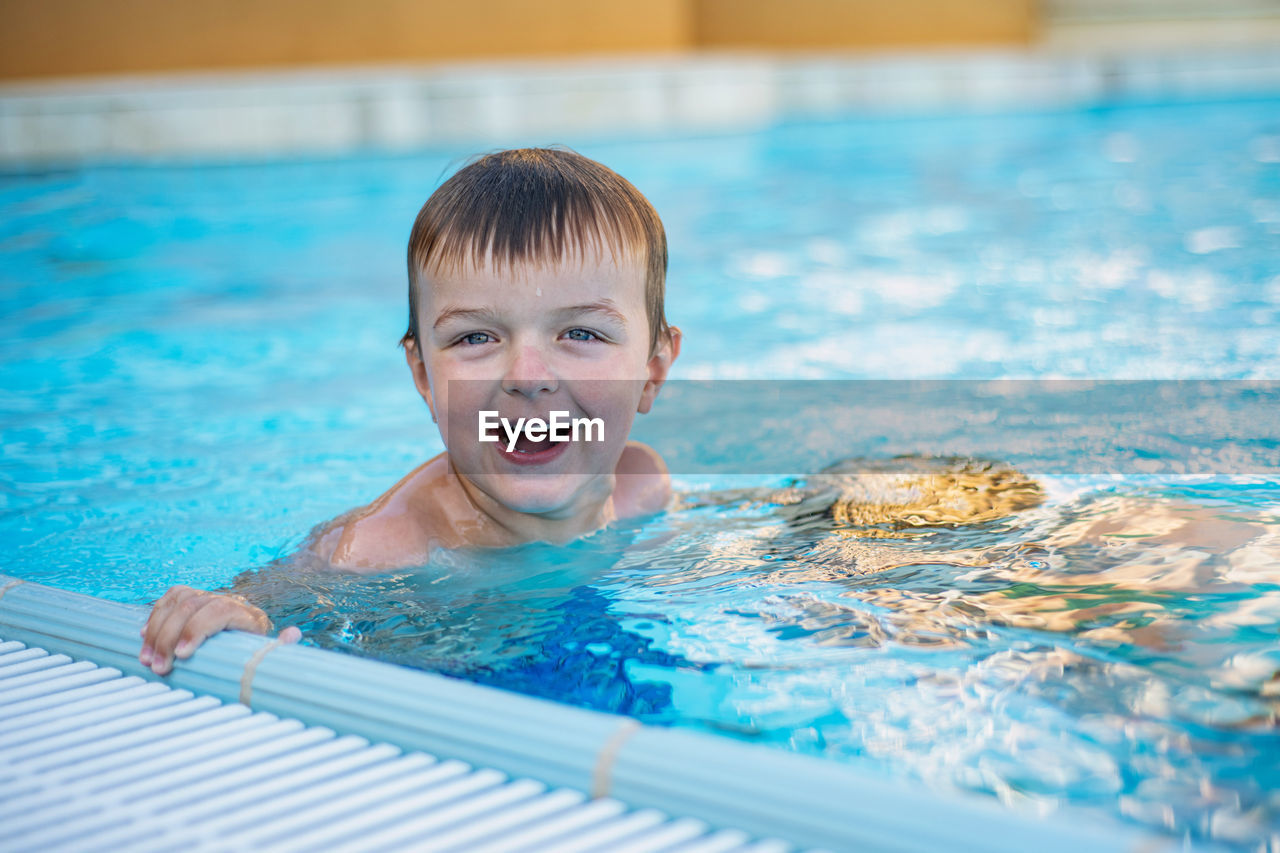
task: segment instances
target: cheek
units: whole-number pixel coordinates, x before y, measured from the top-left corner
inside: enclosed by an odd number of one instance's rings
[[[496,408],[489,399],[489,383],[452,379],[433,386],[436,412],[445,446],[455,453],[478,443],[479,421],[479,411]]]
[[[631,379],[625,380],[604,380],[580,383],[575,390],[575,397],[580,407],[590,416],[603,418],[605,425],[605,445],[611,447],[625,443],[626,435],[635,416],[638,403],[643,390],[643,382]]]

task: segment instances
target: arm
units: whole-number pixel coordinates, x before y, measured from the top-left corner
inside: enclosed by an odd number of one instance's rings
[[[218,591],[199,590],[185,585],[174,585],[156,602],[141,632],[143,641],[138,660],[158,675],[167,675],[172,669],[175,659],[188,659],[209,636],[230,629],[265,634],[272,630],[272,622],[265,611],[249,600],[270,601],[273,587],[278,587],[292,572],[329,569],[328,555],[332,553],[334,542],[342,533],[341,518],[316,528],[306,542],[293,554],[255,570],[241,572],[228,588]],[[292,626],[284,629],[279,636],[286,642],[298,642],[302,631]]]
[[[179,585],[170,588],[156,603],[141,633],[144,639],[138,660],[159,675],[169,674],[175,658],[185,659],[191,656],[199,645],[210,636],[223,630],[232,629],[264,634],[271,630],[272,624],[266,613],[237,594],[212,592]],[[296,627],[288,627],[280,635],[285,642],[296,642],[302,635]]]

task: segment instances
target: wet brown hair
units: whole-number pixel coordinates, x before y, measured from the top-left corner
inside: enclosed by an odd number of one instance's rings
[[[465,263],[479,269],[490,256],[495,267],[511,269],[519,263],[562,261],[572,242],[580,260],[588,245],[603,253],[606,244],[615,257],[638,256],[645,266],[645,297],[650,335],[650,354],[670,332],[664,313],[664,294],[668,257],[665,231],[655,209],[631,183],[604,165],[564,147],[508,149],[482,156],[460,169],[434,192],[419,211],[408,242],[409,325],[399,345],[419,339],[417,324],[418,287],[424,272],[462,269]]]

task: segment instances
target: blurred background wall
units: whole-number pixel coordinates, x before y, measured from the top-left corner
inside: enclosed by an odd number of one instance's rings
[[[1280,82],[1280,0],[481,0],[0,0],[0,165],[119,157],[287,155],[360,149],[411,150],[433,144],[504,145],[539,143],[568,136],[735,129],[763,126],[782,117],[819,117],[861,113],[1081,105],[1123,98],[1210,97],[1272,92]]]
[[[793,0],[487,0],[479,4],[447,0],[7,0],[0,0],[0,79],[109,73],[291,66],[689,50],[704,48],[854,48],[948,44],[1022,44],[1033,36],[1037,7],[1033,0]]]

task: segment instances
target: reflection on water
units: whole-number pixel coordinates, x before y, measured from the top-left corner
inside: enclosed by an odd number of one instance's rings
[[[1280,829],[1280,679],[1280,522],[1274,485],[1238,487],[1164,482],[1118,485],[1035,479],[1005,466],[962,459],[909,458],[880,461],[853,460],[779,487],[686,492],[672,512],[567,546],[445,555],[420,570],[366,578],[258,573],[255,590],[283,621],[301,625],[312,641],[657,723],[691,726],[877,768],[930,786],[981,791],[1040,809],[1065,804],[1092,808],[1176,833],[1249,846],[1274,841]]]
[[[900,456],[884,460],[851,458],[832,465],[786,489],[763,493],[759,489],[688,497],[682,502],[684,507],[717,503],[764,503],[781,505],[779,514],[795,526],[813,526],[820,536],[828,532],[840,538],[914,538],[933,535],[938,528],[952,528],[994,521],[1040,504],[1044,494],[1038,482],[1007,465],[960,457],[944,458]]]

